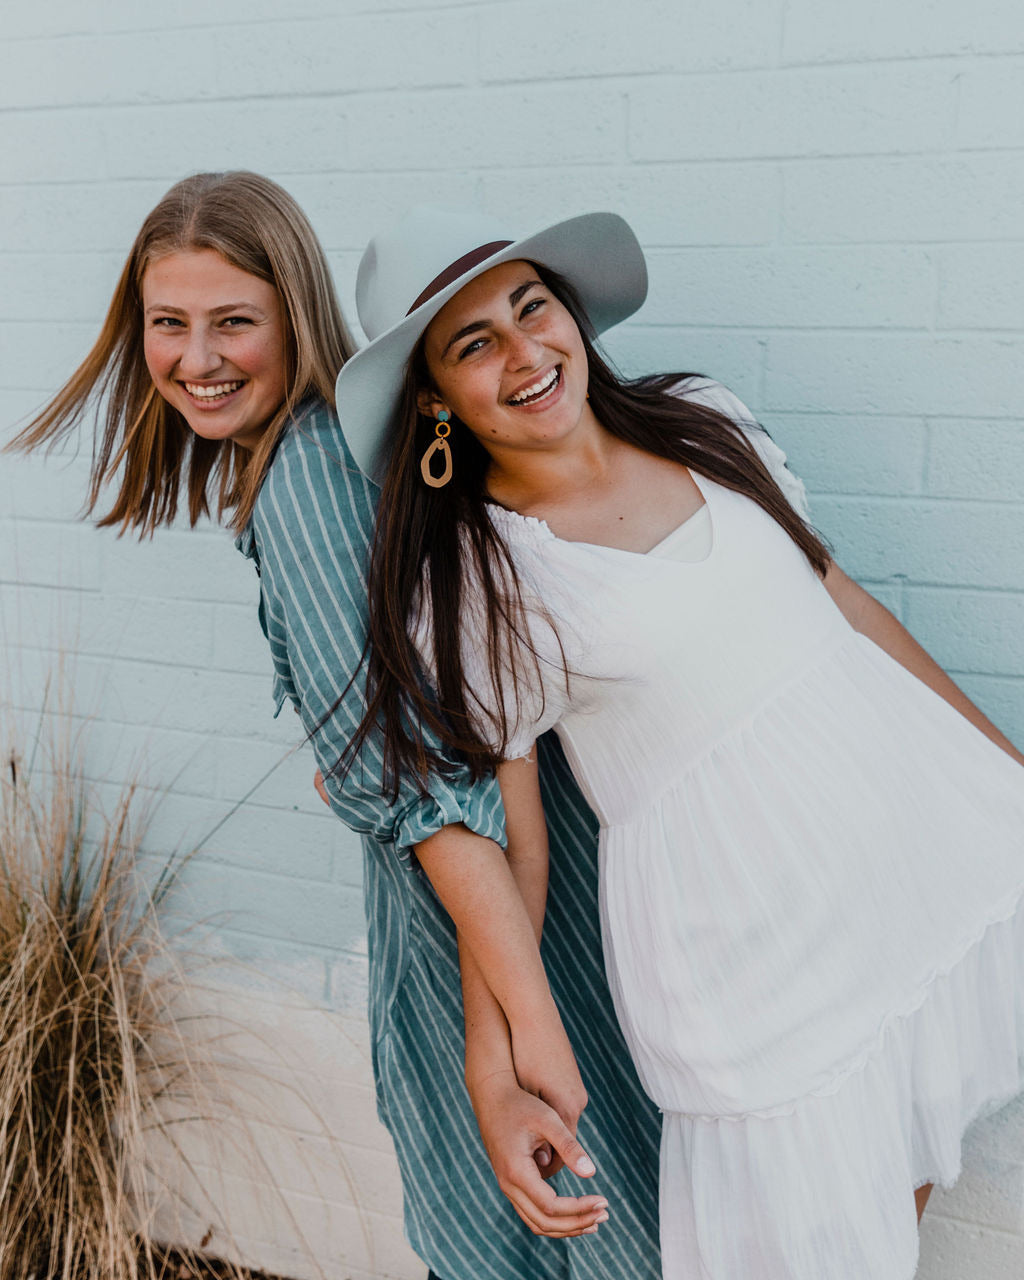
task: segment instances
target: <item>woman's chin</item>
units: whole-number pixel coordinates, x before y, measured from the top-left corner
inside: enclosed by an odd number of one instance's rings
[[[204,413],[184,413],[185,421],[193,433],[203,439],[211,441],[220,441],[230,439],[244,429],[244,424],[237,422],[237,415],[226,415],[222,418]]]

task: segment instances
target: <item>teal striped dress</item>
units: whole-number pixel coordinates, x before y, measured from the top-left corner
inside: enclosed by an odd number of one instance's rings
[[[393,1138],[403,1181],[406,1231],[411,1245],[442,1280],[653,1280],[659,1276],[657,1182],[660,1119],[640,1088],[612,1010],[601,954],[597,897],[597,824],[573,782],[556,740],[549,734],[539,748],[551,842],[550,887],[542,953],[590,1098],[578,1136],[599,1170],[586,1184],[564,1170],[555,1180],[564,1195],[597,1191],[610,1201],[610,1220],[593,1236],[558,1241],[531,1235],[499,1191],[479,1136],[463,1082],[463,1024],[456,943],[452,923],[409,853],[412,845],[453,821],[503,842],[503,817],[497,783],[434,779],[429,798],[407,784],[393,805],[382,797],[380,751],[370,744],[345,779],[328,778],[327,786],[336,816],[364,837],[364,877],[369,949],[369,1012],[378,1112]],[[260,621],[272,649],[276,710],[289,700],[297,707],[326,775],[362,716],[361,683],[356,679],[332,714],[331,707],[359,667],[365,636],[365,568],[377,491],[354,465],[332,410],[320,402],[305,405],[282,439],[238,548],[254,561],[260,576]]]

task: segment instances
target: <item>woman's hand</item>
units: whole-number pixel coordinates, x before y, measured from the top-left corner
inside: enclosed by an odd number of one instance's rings
[[[537,944],[537,932],[512,869],[501,846],[453,823],[414,846],[419,862],[457,928],[464,981],[470,974],[474,992],[481,982],[511,1031],[511,1053],[498,1073],[508,1085],[523,1070],[522,1089],[535,1095],[538,1105],[546,1104],[574,1140],[576,1124],[588,1098],[549,988]],[[503,1187],[528,1225],[544,1234],[566,1234],[549,1207],[530,1218],[525,1201],[512,1193],[517,1183],[501,1153],[505,1147],[492,1137],[488,1147]],[[483,1035],[492,1047],[479,1054],[480,1028],[475,1025],[484,1003],[474,998],[467,1003],[467,1083],[490,1080],[495,1074],[477,1065],[493,1053],[492,1032]],[[512,1172],[537,1179],[535,1154],[547,1140],[557,1150],[565,1143],[558,1130],[550,1137],[529,1131],[526,1141],[511,1134]],[[576,1170],[588,1177],[592,1164],[577,1165]],[[520,1109],[531,1104],[515,1095]]]
[[[581,1177],[592,1177],[594,1166],[567,1125],[549,1105],[521,1087],[514,1070],[508,1023],[487,985],[471,952],[460,936],[460,960],[466,1027],[466,1086],[487,1153],[500,1187],[522,1219],[536,1233],[562,1236],[594,1232],[606,1215],[607,1202],[598,1197],[559,1197],[544,1182],[566,1164]]]
[[[591,1177],[596,1169],[572,1132],[549,1105],[521,1087],[512,1069],[494,1073],[480,1081],[467,1084],[481,1135],[500,1188],[532,1233],[557,1238],[595,1233],[600,1223],[608,1219],[607,1201],[599,1196],[561,1197],[544,1181],[565,1164],[580,1177]]]

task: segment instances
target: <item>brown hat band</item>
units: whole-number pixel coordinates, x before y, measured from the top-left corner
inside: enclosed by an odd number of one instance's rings
[[[464,255],[447,267],[432,280],[416,299],[406,314],[411,315],[415,310],[466,272],[492,255],[509,246],[514,241],[507,240],[488,243]]]

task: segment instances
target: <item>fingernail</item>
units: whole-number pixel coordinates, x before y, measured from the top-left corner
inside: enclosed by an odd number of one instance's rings
[[[583,1230],[582,1234],[596,1234],[598,1231],[598,1226],[594,1225]]]
[[[583,1176],[590,1176],[596,1173],[596,1167],[593,1162],[589,1157],[584,1155],[578,1161],[576,1167],[577,1173]]]
[[[597,1210],[607,1210],[610,1204],[604,1199],[597,1200],[592,1207]]]
[[[606,1212],[601,1212],[595,1220],[595,1224],[599,1224],[609,1220],[609,1214]]]

